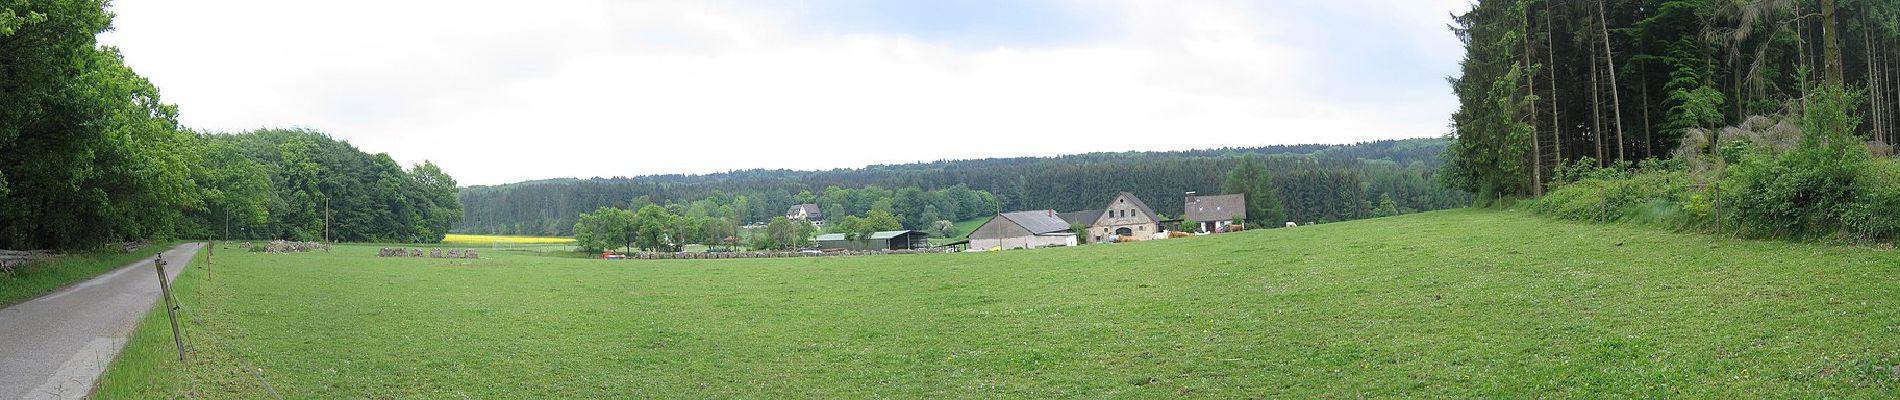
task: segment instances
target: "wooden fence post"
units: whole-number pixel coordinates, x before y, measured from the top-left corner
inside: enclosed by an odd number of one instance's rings
[[[1726,234],[1726,222],[1723,216],[1721,204],[1721,198],[1719,182],[1720,181],[1712,182],[1713,190],[1713,202],[1718,225],[1718,234]]]
[[[166,275],[165,268],[166,262],[163,257],[163,252],[160,252],[154,262],[159,278],[159,282],[161,290],[161,294],[165,302],[166,308],[174,336],[174,340],[178,353],[179,361],[183,362],[185,359],[185,351],[182,342],[182,338],[176,312],[178,308],[169,288],[169,283]]]
[[[1600,204],[1599,223],[1607,223],[1607,191],[1606,187],[1599,186],[1600,198]]]

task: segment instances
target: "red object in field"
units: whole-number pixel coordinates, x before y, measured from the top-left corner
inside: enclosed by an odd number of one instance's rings
[[[600,259],[607,260],[621,260],[625,259],[625,256],[616,254],[611,251],[603,251]]]

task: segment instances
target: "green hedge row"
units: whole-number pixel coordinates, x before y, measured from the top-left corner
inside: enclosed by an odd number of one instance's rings
[[[1567,181],[1528,206],[1534,212],[1571,220],[1661,223],[1683,228],[1732,232],[1747,237],[1875,243],[1890,243],[1900,236],[1900,160],[1874,157],[1866,144],[1851,134],[1857,122],[1844,112],[1854,97],[1825,91],[1809,104],[1803,119],[1804,133],[1799,145],[1784,151],[1766,143],[1751,143],[1744,139],[1724,144],[1720,150],[1704,156],[1726,167],[1695,174],[1681,162],[1649,160],[1636,168],[1626,164],[1597,169],[1588,158],[1559,170],[1559,179]]]

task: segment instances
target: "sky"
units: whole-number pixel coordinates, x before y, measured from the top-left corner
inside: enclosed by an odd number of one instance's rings
[[[1462,47],[1446,27],[1450,14],[1470,9],[1468,0],[988,0],[940,1],[807,0],[704,0],[394,1],[114,0],[114,31],[101,35],[101,44],[119,47],[129,65],[160,87],[162,100],[179,105],[181,124],[201,131],[234,132],[265,128],[303,128],[322,131],[372,153],[385,152],[405,165],[433,161],[466,186],[549,178],[711,173],[758,168],[812,170],[959,159],[1363,141],[1442,136],[1456,104],[1445,78],[1456,74]]]

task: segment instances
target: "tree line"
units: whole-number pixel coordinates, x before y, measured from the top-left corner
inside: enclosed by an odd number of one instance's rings
[[[1693,133],[1704,130],[1718,142],[1723,127],[1738,124],[1752,116],[1796,114],[1819,84],[1835,85],[1856,96],[1850,115],[1867,123],[1856,125],[1853,135],[1885,146],[1900,141],[1900,66],[1892,58],[1900,47],[1900,3],[1887,0],[1481,0],[1467,13],[1454,16],[1453,32],[1467,47],[1460,74],[1450,81],[1461,106],[1452,117],[1457,143],[1448,151],[1445,178],[1451,186],[1488,198],[1542,195],[1557,178],[1559,169],[1583,160],[1598,168],[1653,158],[1670,159]]]
[[[787,206],[768,217],[762,231],[743,230],[756,195],[732,195],[721,192],[694,201],[656,204],[646,195],[633,198],[623,205],[609,205],[578,215],[571,231],[583,251],[614,250],[677,251],[687,244],[746,246],[758,249],[791,249],[807,245],[818,227],[808,221],[787,219],[783,214],[794,204],[821,204],[821,214],[832,232],[856,234],[887,230],[912,229],[943,233],[941,226],[955,219],[969,219],[992,214],[997,206],[995,195],[958,185],[933,191],[923,191],[914,187],[895,190],[874,186],[847,189],[831,186],[817,194],[805,191],[792,196]]]
[[[1162,213],[1179,213],[1186,191],[1219,192],[1226,176],[1246,155],[1259,155],[1279,186],[1305,175],[1327,171],[1352,177],[1335,181],[1349,197],[1325,212],[1316,211],[1290,216],[1307,221],[1331,221],[1368,217],[1382,198],[1393,198],[1393,210],[1429,210],[1461,206],[1469,202],[1469,195],[1434,184],[1440,154],[1451,142],[1440,139],[1412,139],[1344,145],[1307,145],[1164,152],[1094,153],[1068,156],[963,160],[818,171],[753,170],[703,175],[663,175],[626,178],[558,179],[464,188],[460,196],[466,211],[457,232],[503,234],[568,235],[581,213],[607,206],[637,210],[635,203],[684,204],[715,197],[747,199],[732,215],[740,225],[766,222],[796,204],[815,203],[835,222],[847,215],[867,216],[879,199],[889,199],[893,216],[910,229],[929,229],[935,220],[964,220],[1007,211],[1045,209],[1068,211],[1100,208],[1118,192],[1130,191]],[[1306,198],[1310,195],[1281,193],[1283,198]],[[923,195],[944,190],[948,198]],[[1291,190],[1304,190],[1312,185],[1294,185]]]
[[[461,215],[454,180],[427,162],[405,170],[384,154],[369,155],[320,133],[297,130],[270,130],[237,134],[198,133],[178,126],[176,106],[161,102],[158,88],[126,66],[117,48],[98,46],[95,36],[111,28],[111,17],[103,1],[0,1],[0,249],[86,249],[113,242],[153,239],[222,237],[228,226],[233,238],[319,240],[325,237],[342,241],[437,241]]]

